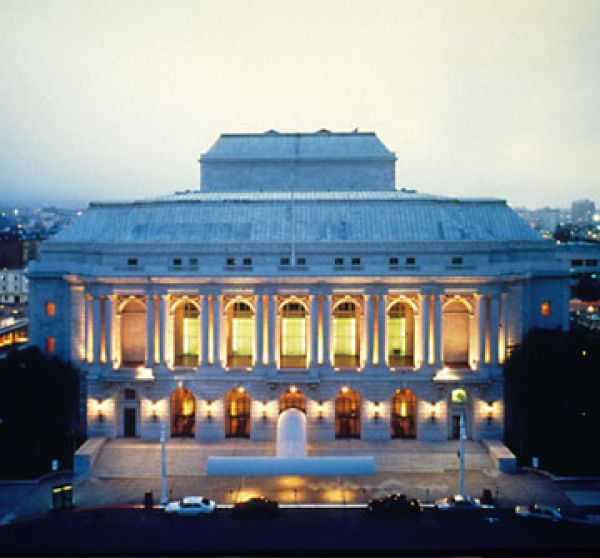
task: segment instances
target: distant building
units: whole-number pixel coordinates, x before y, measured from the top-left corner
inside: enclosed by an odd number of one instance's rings
[[[27,302],[28,298],[28,280],[23,270],[8,270],[0,269],[0,303],[9,304],[22,304]]]
[[[553,235],[561,221],[561,210],[547,207],[539,209],[532,210],[521,208],[516,208],[515,211],[518,215],[528,223],[531,228],[538,231],[543,235],[548,238]]]
[[[26,267],[29,262],[38,258],[40,249],[41,238],[23,238],[12,232],[0,233],[0,269],[20,269]]]
[[[572,203],[571,214],[571,222],[577,224],[588,224],[593,222],[595,211],[595,203],[590,200],[584,199],[582,200],[575,201]]]
[[[533,327],[568,328],[569,275],[565,263],[556,259],[555,244],[529,228],[502,200],[449,198],[395,189],[395,157],[374,133],[333,133],[323,130],[313,133],[224,134],[201,159],[202,189],[131,203],[92,203],[82,217],[43,244],[41,261],[31,263],[30,332],[33,343],[80,366],[87,374],[88,436],[159,438],[161,420],[166,420],[170,437],[274,439],[279,411],[294,407],[306,412],[310,440],[416,438],[428,441],[458,437],[460,417],[464,414],[469,438],[502,438],[504,413],[502,365],[512,347]]]

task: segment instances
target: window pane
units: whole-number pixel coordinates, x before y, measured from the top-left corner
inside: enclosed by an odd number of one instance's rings
[[[282,318],[282,356],[304,356],[306,353],[306,337],[305,318]]]
[[[351,356],[356,356],[356,318],[335,318],[333,321],[335,343],[334,354],[336,355]]]
[[[232,318],[232,354],[235,356],[252,356],[253,352],[253,318]]]
[[[406,318],[388,318],[388,346],[389,356],[407,356],[407,341]]]
[[[183,353],[186,355],[192,355],[197,356],[199,351],[199,318],[183,318]]]

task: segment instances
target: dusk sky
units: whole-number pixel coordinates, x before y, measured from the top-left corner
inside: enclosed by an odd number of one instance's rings
[[[600,1],[349,1],[52,1],[0,0],[0,190],[2,202],[86,205],[90,200],[142,198],[199,186],[198,157],[224,132],[350,130],[375,131],[398,158],[397,185],[446,196],[505,197],[512,205],[568,207],[573,199],[590,198],[600,204]]]

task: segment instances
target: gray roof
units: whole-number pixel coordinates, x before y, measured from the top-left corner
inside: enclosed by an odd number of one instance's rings
[[[232,134],[222,134],[209,150],[201,156],[201,161],[224,160],[240,160],[265,159],[272,160],[293,159],[297,160],[334,159],[382,159],[395,161],[396,157],[393,152],[389,151],[373,132],[331,132],[327,130],[322,130],[312,133],[282,133],[272,130],[264,133]]]
[[[485,199],[454,199],[400,191],[396,192],[347,192],[202,193],[187,193],[148,200],[123,203],[92,203],[82,217],[47,242],[180,243],[227,242],[244,243],[288,242],[292,235],[292,222],[295,221],[295,240],[301,242],[471,241],[539,240],[539,236],[501,200]]]

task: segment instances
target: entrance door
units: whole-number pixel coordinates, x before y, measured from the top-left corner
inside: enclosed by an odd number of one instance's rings
[[[460,419],[461,415],[452,415],[452,425],[451,438],[454,439],[459,439],[460,435]]]
[[[137,434],[136,429],[136,408],[124,408],[123,422],[124,426],[124,437],[136,437]]]

